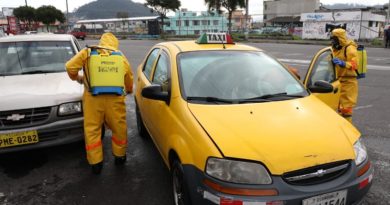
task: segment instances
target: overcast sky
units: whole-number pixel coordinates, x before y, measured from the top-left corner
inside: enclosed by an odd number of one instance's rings
[[[17,7],[25,5],[25,1],[27,1],[28,5],[36,8],[42,5],[52,5],[61,10],[66,12],[66,0],[0,0],[0,7]],[[360,1],[352,0],[320,0],[323,4],[346,3],[354,3],[358,2],[360,4],[372,5],[379,4],[384,4],[389,2],[389,0],[358,0]],[[187,8],[193,11],[198,11],[207,10],[203,0],[181,0],[182,8]],[[258,15],[262,13],[262,0],[249,0],[250,4],[249,9],[250,14],[254,15]],[[68,0],[68,7],[70,12],[76,8],[93,1],[94,0]],[[146,0],[132,0],[135,2],[144,3]]]

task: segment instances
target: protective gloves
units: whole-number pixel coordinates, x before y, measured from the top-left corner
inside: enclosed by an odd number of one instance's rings
[[[335,65],[339,65],[339,66],[344,68],[346,65],[345,61],[343,61],[338,58],[333,58],[332,61]]]

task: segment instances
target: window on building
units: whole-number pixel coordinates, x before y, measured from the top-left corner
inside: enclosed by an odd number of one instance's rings
[[[267,19],[267,15],[264,15],[263,19]]]
[[[374,27],[378,27],[379,23],[380,22],[376,22],[376,26]]]
[[[196,26],[200,25],[199,20],[194,20],[193,23],[194,26]]]
[[[219,21],[217,20],[213,20],[213,25],[218,25],[219,23]]]
[[[202,25],[207,25],[207,22],[209,21],[205,20],[202,20]]]
[[[186,27],[190,26],[189,25],[189,20],[185,20],[184,22]]]
[[[267,4],[264,4],[264,10],[267,10]]]
[[[373,21],[369,21],[369,27],[373,27],[373,23],[375,23]]]
[[[208,20],[207,25],[210,25],[210,20]]]
[[[181,26],[181,21],[179,20],[176,21],[176,26]]]
[[[200,30],[194,30],[194,32],[196,35],[200,34]]]
[[[235,22],[238,23],[241,21],[238,17],[236,20],[235,18]]]

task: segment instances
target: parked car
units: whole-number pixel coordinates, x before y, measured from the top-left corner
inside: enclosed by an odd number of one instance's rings
[[[163,42],[153,46],[137,70],[137,83],[135,95],[137,126],[140,136],[150,136],[171,172],[175,205],[192,204],[210,205],[215,204],[272,204],[295,205],[354,204],[359,202],[369,190],[374,173],[359,131],[350,123],[335,112],[340,94],[339,83],[335,68],[331,61],[331,48],[325,48],[315,55],[303,83],[301,83],[287,67],[260,49],[232,42],[228,35],[214,34],[207,34],[194,41]]]
[[[0,143],[0,153],[12,152],[16,151],[39,148],[75,142],[83,139],[83,120],[81,100],[83,90],[83,86],[69,79],[65,69],[65,63],[79,51],[80,47],[76,39],[72,35],[42,34],[34,35],[20,35],[9,37],[0,38]]]
[[[86,40],[85,39],[87,35],[86,34],[86,32],[78,30],[72,30],[70,34],[72,35],[78,39]]]

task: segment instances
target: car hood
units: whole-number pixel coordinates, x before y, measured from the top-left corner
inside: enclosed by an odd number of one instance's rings
[[[350,159],[354,159],[354,154],[353,143],[360,137],[360,133],[348,122],[314,96],[310,96],[298,99],[263,103],[230,105],[188,104],[190,110],[201,125],[219,148],[225,157],[232,158],[258,161],[266,165],[273,175],[280,175],[287,172],[336,161]]]
[[[83,91],[83,86],[70,79],[65,71],[60,73],[37,74],[27,75],[17,75],[0,77],[0,111],[22,109],[27,108],[52,106],[61,104],[67,102],[80,101]]]

